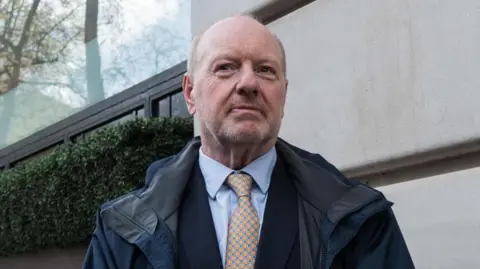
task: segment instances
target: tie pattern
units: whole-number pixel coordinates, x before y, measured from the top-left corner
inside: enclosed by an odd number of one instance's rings
[[[251,197],[252,178],[248,174],[242,173],[232,173],[227,179],[227,183],[238,196],[238,204],[230,219],[229,224],[227,240],[226,263],[226,269],[253,269],[255,261],[258,241],[259,223],[259,219],[256,211],[252,204]]]

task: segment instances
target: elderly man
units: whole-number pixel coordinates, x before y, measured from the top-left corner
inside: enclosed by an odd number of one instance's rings
[[[145,187],[103,205],[98,213],[96,228],[82,268],[100,269],[107,268],[128,269],[219,268],[324,269],[330,268],[359,269],[407,269],[415,268],[391,208],[391,203],[379,192],[355,181],[349,180],[319,155],[310,153],[295,147],[277,137],[284,111],[287,88],[285,52],[280,41],[260,23],[249,17],[235,16],[217,22],[193,42],[188,71],[183,80],[184,94],[189,112],[198,118],[200,136],[194,139],[177,155],[152,163],[148,170]]]

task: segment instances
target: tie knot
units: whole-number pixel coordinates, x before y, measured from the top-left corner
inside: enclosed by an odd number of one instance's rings
[[[251,188],[252,184],[252,180],[251,176],[245,173],[233,173],[229,175],[227,179],[227,183],[237,195],[239,198],[245,196],[250,196]]]

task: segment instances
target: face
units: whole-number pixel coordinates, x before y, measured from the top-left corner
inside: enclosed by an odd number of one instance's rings
[[[197,62],[193,76],[186,76],[184,80],[184,92],[190,114],[196,114],[200,124],[201,135],[212,137],[222,144],[229,143],[239,143],[243,144],[262,143],[275,139],[278,133],[283,116],[287,84],[282,65],[283,57],[277,40],[268,31],[264,26],[252,20],[242,19],[232,20],[214,26],[205,33],[197,48]]]

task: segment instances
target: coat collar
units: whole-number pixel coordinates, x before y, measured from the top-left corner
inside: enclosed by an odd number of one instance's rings
[[[142,193],[131,193],[117,199],[104,208],[101,214],[108,226],[130,243],[134,243],[144,235],[153,235],[156,230],[160,219],[168,228],[176,241],[177,223],[178,216],[177,211],[180,204],[182,195],[195,163],[198,159],[199,149],[201,145],[199,137],[195,137],[184,148],[181,152],[165,161],[164,165],[156,171],[151,182]],[[276,144],[277,155],[283,158],[286,172],[288,176],[293,182],[300,197],[312,205],[319,211],[326,215],[333,224],[338,223],[341,219],[361,206],[378,198],[381,194],[375,190],[360,184],[348,184],[335,173],[316,161],[319,155],[309,153],[296,148],[279,138]]]

